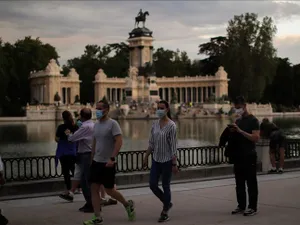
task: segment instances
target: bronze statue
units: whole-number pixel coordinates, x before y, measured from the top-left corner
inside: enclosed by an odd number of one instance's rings
[[[139,23],[139,22],[143,22],[143,27],[145,27],[146,16],[149,16],[149,12],[147,11],[143,12],[141,8],[138,14],[136,18],[135,16],[135,27],[138,27]]]

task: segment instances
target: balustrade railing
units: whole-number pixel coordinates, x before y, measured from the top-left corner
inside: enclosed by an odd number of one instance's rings
[[[37,157],[9,158],[3,158],[3,161],[5,172],[4,176],[8,182],[17,181],[39,180],[46,179],[57,178],[62,177],[62,175],[60,166],[55,167],[55,156],[41,156]],[[201,166],[218,165],[227,163],[227,159],[224,155],[224,148],[216,146],[206,146],[202,147],[178,148],[178,164],[180,168],[188,168]],[[128,152],[120,152],[117,159],[116,164],[118,173],[123,173],[144,171],[148,171],[151,166],[151,156],[149,158],[147,167],[143,167],[143,159],[146,151],[130,151]],[[295,158],[300,158],[300,140],[288,139],[286,147],[286,159]]]

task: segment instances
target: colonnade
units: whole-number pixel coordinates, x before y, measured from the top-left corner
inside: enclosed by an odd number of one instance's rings
[[[164,88],[159,88],[159,94],[160,98],[165,100],[167,101],[171,101],[173,95],[175,90],[176,90],[177,96],[177,101],[182,103],[183,102],[187,103],[188,102],[202,103],[207,99],[217,92],[215,86],[209,86],[207,87],[190,87],[176,88],[172,87]],[[117,101],[122,101],[124,92],[124,89],[120,88],[107,88],[106,91],[106,96],[107,100],[112,102]]]
[[[177,88],[171,87],[163,88],[159,88],[159,94],[160,98],[165,100],[167,101],[171,101],[173,94],[174,96],[174,92],[176,89],[177,97],[177,101],[181,103],[185,102],[185,103],[189,102],[202,103],[208,98],[215,94],[216,89],[215,86],[209,86],[205,87],[187,87]]]
[[[63,104],[70,104],[74,102],[73,98],[72,100],[71,97],[71,88],[62,88],[62,99],[61,99]]]
[[[124,89],[120,88],[107,88],[106,91],[106,97],[108,101],[113,102],[117,101],[121,102],[123,99]]]

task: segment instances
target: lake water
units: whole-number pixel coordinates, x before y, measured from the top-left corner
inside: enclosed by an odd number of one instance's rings
[[[60,124],[55,122],[0,122],[0,153],[2,157],[42,156],[49,155],[54,155],[56,150],[55,133],[56,127]],[[229,119],[186,119],[184,120],[176,121],[178,128],[178,141],[179,147],[191,147],[213,145],[217,145],[220,134],[230,121]],[[143,150],[147,149],[150,129],[153,121],[141,120],[124,120],[119,121],[123,134],[124,143],[121,151],[130,151]],[[278,126],[282,128],[287,135],[292,138],[300,138],[300,117],[281,117],[279,118],[273,118],[273,120]]]

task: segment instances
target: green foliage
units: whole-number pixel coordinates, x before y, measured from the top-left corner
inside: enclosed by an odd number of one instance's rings
[[[209,56],[208,58],[201,61],[203,65],[201,69],[207,73],[210,73],[216,71],[218,66],[223,65],[227,72],[230,79],[229,92],[230,97],[232,98],[238,95],[243,95],[251,102],[258,102],[263,99],[265,90],[268,85],[271,84],[276,71],[276,51],[273,45],[273,39],[276,32],[276,28],[271,17],[264,17],[261,22],[258,19],[258,15],[253,13],[247,13],[237,16],[235,16],[228,24],[226,37],[219,37],[211,38],[210,42],[199,45],[199,54],[205,54]]]
[[[14,44],[8,43],[4,43],[0,38],[0,80],[1,78],[0,87],[0,108],[3,107],[3,114],[8,116],[17,114],[23,111],[20,108],[30,101],[30,87],[28,78],[31,71],[36,70],[36,71],[44,69],[52,58],[57,60],[59,57],[55,48],[49,44],[45,44],[40,41],[39,38],[34,39],[29,36],[23,39],[17,40]]]

